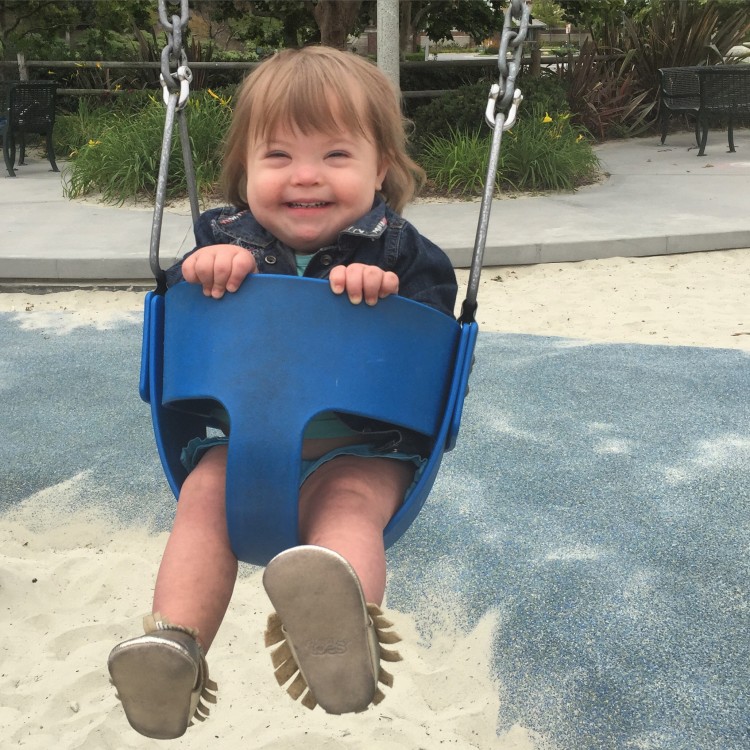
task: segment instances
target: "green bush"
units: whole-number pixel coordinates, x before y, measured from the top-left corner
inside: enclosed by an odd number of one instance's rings
[[[535,107],[525,111],[512,129],[503,135],[496,185],[498,189],[509,189],[523,191],[570,190],[592,181],[598,173],[598,161],[584,132],[571,124],[568,114],[551,116],[545,110]],[[432,184],[439,189],[466,196],[482,194],[491,146],[491,134],[451,130],[448,136],[432,136],[422,144],[419,160]]]
[[[416,109],[412,117],[414,124],[414,140],[418,143],[435,136],[448,136],[452,131],[469,133],[481,130],[484,126],[484,114],[487,106],[491,82],[480,82],[456,90],[432,100],[431,102]],[[535,107],[551,112],[566,111],[568,107],[565,90],[556,77],[546,76],[535,78],[528,76],[521,76],[517,81],[517,86],[522,92],[524,99],[521,105],[522,111]]]
[[[156,188],[164,120],[164,106],[160,97],[140,92],[111,99],[96,105],[82,98],[76,113],[58,117],[55,134],[56,152],[71,159],[67,193],[73,197],[95,192],[110,202],[121,202],[139,196],[153,198]],[[572,125],[566,114],[558,115],[555,109],[523,102],[517,124],[503,136],[498,187],[519,190],[572,189],[596,176],[597,162],[584,131]],[[465,117],[468,127],[461,126],[458,116],[461,110],[442,111],[441,122],[452,122],[453,127],[433,128],[419,140],[417,158],[438,190],[469,195],[480,194],[485,177],[491,137],[489,130],[482,125],[488,86],[483,84],[476,95],[478,113],[473,118]],[[219,178],[222,140],[231,118],[230,93],[207,91],[191,95],[186,110],[199,192],[212,191]],[[168,199],[185,196],[186,185],[178,134],[175,128],[168,184]],[[553,102],[558,94],[541,82],[533,95]]]
[[[106,201],[119,203],[137,196],[155,196],[165,115],[165,108],[160,98],[151,96],[146,107],[130,112],[127,107],[90,111],[84,106],[63,127],[58,143],[71,147],[72,166],[67,182],[67,193],[71,198],[97,191]],[[222,141],[232,115],[228,98],[213,92],[201,92],[189,98],[186,110],[198,189],[202,193],[210,191],[219,179]],[[173,135],[167,191],[167,198],[171,199],[185,195],[187,188],[177,127]]]
[[[91,140],[98,140],[113,118],[120,118],[138,113],[150,104],[155,94],[144,91],[133,91],[118,95],[109,95],[68,97],[71,103],[70,112],[58,115],[55,122],[54,139],[55,152],[58,157],[68,158]]]

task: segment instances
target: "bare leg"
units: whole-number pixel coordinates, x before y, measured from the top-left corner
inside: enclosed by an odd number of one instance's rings
[[[229,604],[237,574],[238,563],[232,551],[227,530],[225,504],[225,488],[227,449],[223,446],[210,449],[186,479],[181,491],[174,524],[161,562],[154,594],[153,609],[174,624],[197,629],[201,645],[207,651],[217,632]]]
[[[300,535],[303,543],[321,546],[338,552],[352,565],[360,580],[366,601],[380,605],[384,596],[386,572],[383,530],[402,502],[406,491],[413,479],[415,467],[409,462],[385,458],[366,458],[342,455],[324,464],[307,479],[301,488],[299,513]]]

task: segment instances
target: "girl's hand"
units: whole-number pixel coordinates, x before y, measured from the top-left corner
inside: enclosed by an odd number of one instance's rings
[[[201,248],[185,259],[182,265],[182,273],[187,282],[201,284],[205,295],[218,299],[222,297],[225,291],[235,292],[248,274],[253,273],[257,270],[256,262],[251,252],[239,246],[222,244],[209,246]]]
[[[399,280],[396,274],[390,271],[386,271],[376,266],[355,263],[348,266],[337,266],[332,269],[329,275],[329,280],[332,291],[337,294],[342,294],[345,290],[352,304],[359,304],[363,299],[368,305],[373,306],[381,299],[398,292],[399,286]]]

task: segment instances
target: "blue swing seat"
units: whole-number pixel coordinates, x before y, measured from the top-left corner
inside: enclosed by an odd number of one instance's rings
[[[298,496],[303,429],[320,412],[334,410],[392,423],[429,436],[434,447],[421,476],[384,532],[387,547],[403,534],[418,514],[433,484],[444,453],[455,445],[478,328],[475,322],[461,324],[425,305],[393,295],[374,306],[352,305],[346,297],[332,294],[327,281],[272,275],[248,276],[239,291],[217,301],[204,296],[199,285],[181,283],[162,294],[153,291],[146,296],[140,389],[141,397],[150,404],[158,452],[171,487],[176,497],[187,474],[180,461],[181,449],[193,438],[206,435],[211,405],[221,404],[230,416],[227,479],[227,521],[232,547],[239,560],[263,566],[280,551],[298,544]]]

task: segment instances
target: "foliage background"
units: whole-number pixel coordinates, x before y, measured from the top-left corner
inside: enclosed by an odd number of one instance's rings
[[[550,21],[568,20],[589,31],[590,38],[576,54],[559,58],[556,72],[533,77],[525,70],[518,80],[525,97],[519,129],[505,141],[508,148],[520,149],[501,186],[528,189],[577,185],[591,177],[590,141],[648,132],[658,119],[658,68],[721,62],[729,48],[750,37],[750,1],[738,0],[537,0],[532,7]],[[122,200],[128,191],[150,193],[155,179],[153,152],[159,152],[161,105],[147,96],[159,88],[157,70],[137,72],[93,66],[68,69],[32,69],[36,77],[54,77],[64,87],[108,89],[113,97],[61,100],[71,114],[58,118],[56,151],[73,159],[72,193],[97,189],[113,200]],[[38,59],[157,61],[165,38],[156,25],[155,0],[0,0],[0,54],[10,60],[18,50]],[[482,169],[477,155],[485,148],[482,122],[488,89],[497,75],[495,66],[472,68],[444,65],[401,66],[403,90],[450,89],[452,94],[436,99],[405,99],[406,114],[414,121],[414,155],[428,165],[433,184],[451,191],[471,192]],[[308,0],[192,0],[191,32],[186,39],[189,60],[254,62],[278,48],[334,38],[341,30]],[[233,88],[244,73],[195,70],[189,114],[200,181],[206,191],[213,184]],[[422,31],[434,40],[451,36],[451,28],[463,28],[482,40],[501,27],[502,3],[497,0],[413,0],[400,3],[402,46]],[[347,2],[347,34],[360,32],[374,17],[375,0]],[[557,147],[571,145],[572,159],[555,160],[547,147],[552,139]],[[180,168],[175,168],[169,190],[180,192]],[[335,10],[343,0],[321,0],[317,5]],[[125,89],[145,89],[140,95],[119,96]],[[0,67],[1,75],[13,69]]]

